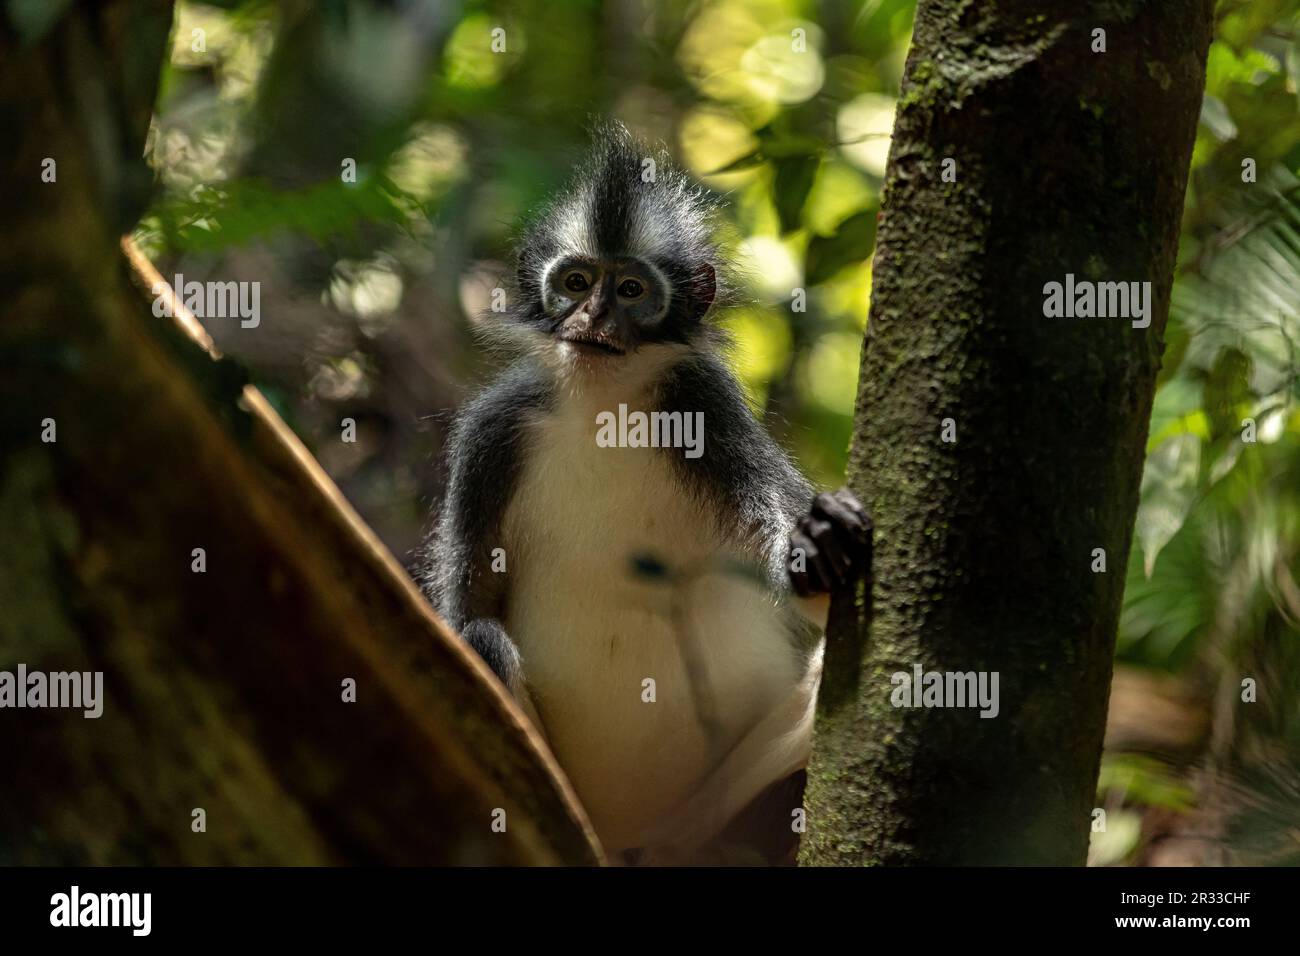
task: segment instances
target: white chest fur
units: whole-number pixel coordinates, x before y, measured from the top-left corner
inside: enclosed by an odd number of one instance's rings
[[[596,414],[612,408],[609,397],[568,397],[532,426],[530,451],[503,528],[510,586],[506,628],[520,648],[526,682],[549,740],[609,850],[642,845],[649,829],[687,798],[732,745],[798,681],[800,667],[770,593],[750,579],[718,565],[720,557],[735,556],[734,545],[698,501],[675,483],[670,458],[682,450],[599,447]],[[697,568],[689,581],[673,583],[636,573],[633,559],[651,555],[679,573]]]

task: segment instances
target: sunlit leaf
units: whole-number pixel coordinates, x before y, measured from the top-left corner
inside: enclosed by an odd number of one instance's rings
[[[1145,574],[1150,577],[1157,557],[1164,546],[1180,529],[1196,498],[1200,466],[1201,440],[1192,434],[1182,434],[1165,441],[1148,456],[1142,479],[1141,498],[1136,521],[1136,534],[1143,552]]]

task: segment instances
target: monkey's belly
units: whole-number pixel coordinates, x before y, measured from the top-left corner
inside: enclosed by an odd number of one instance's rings
[[[526,680],[549,741],[609,851],[645,845],[645,833],[689,796],[738,739],[798,680],[796,660],[765,593],[749,582],[720,574],[700,579],[691,588],[674,616],[670,586],[616,580],[617,563],[605,568],[602,579],[580,574],[585,587],[565,588],[556,579],[571,570],[561,558],[532,574],[523,569],[507,627],[521,647]]]
[[[598,402],[591,407],[566,405],[534,426],[532,452],[504,522],[503,543],[508,563],[506,630],[520,648],[524,677],[549,741],[609,851],[644,846],[647,832],[695,791],[723,753],[798,682],[801,667],[766,588],[742,574],[713,570],[685,585],[636,573],[634,558],[650,555],[679,571],[692,568],[718,569],[726,548],[713,517],[675,483],[662,449],[598,447],[592,437]]]

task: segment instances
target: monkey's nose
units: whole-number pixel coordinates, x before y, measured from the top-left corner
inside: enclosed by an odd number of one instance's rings
[[[603,299],[599,299],[590,303],[586,310],[586,314],[589,326],[594,330],[599,328],[608,323],[611,314],[611,310],[607,302]]]

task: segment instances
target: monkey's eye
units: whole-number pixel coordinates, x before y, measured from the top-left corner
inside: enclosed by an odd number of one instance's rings
[[[579,270],[573,270],[566,274],[563,279],[564,288],[570,292],[575,293],[581,293],[585,291],[589,288],[590,284],[589,280],[585,274]]]
[[[618,287],[617,291],[619,296],[626,299],[638,299],[645,294],[645,287],[640,281],[634,278],[626,278]]]

